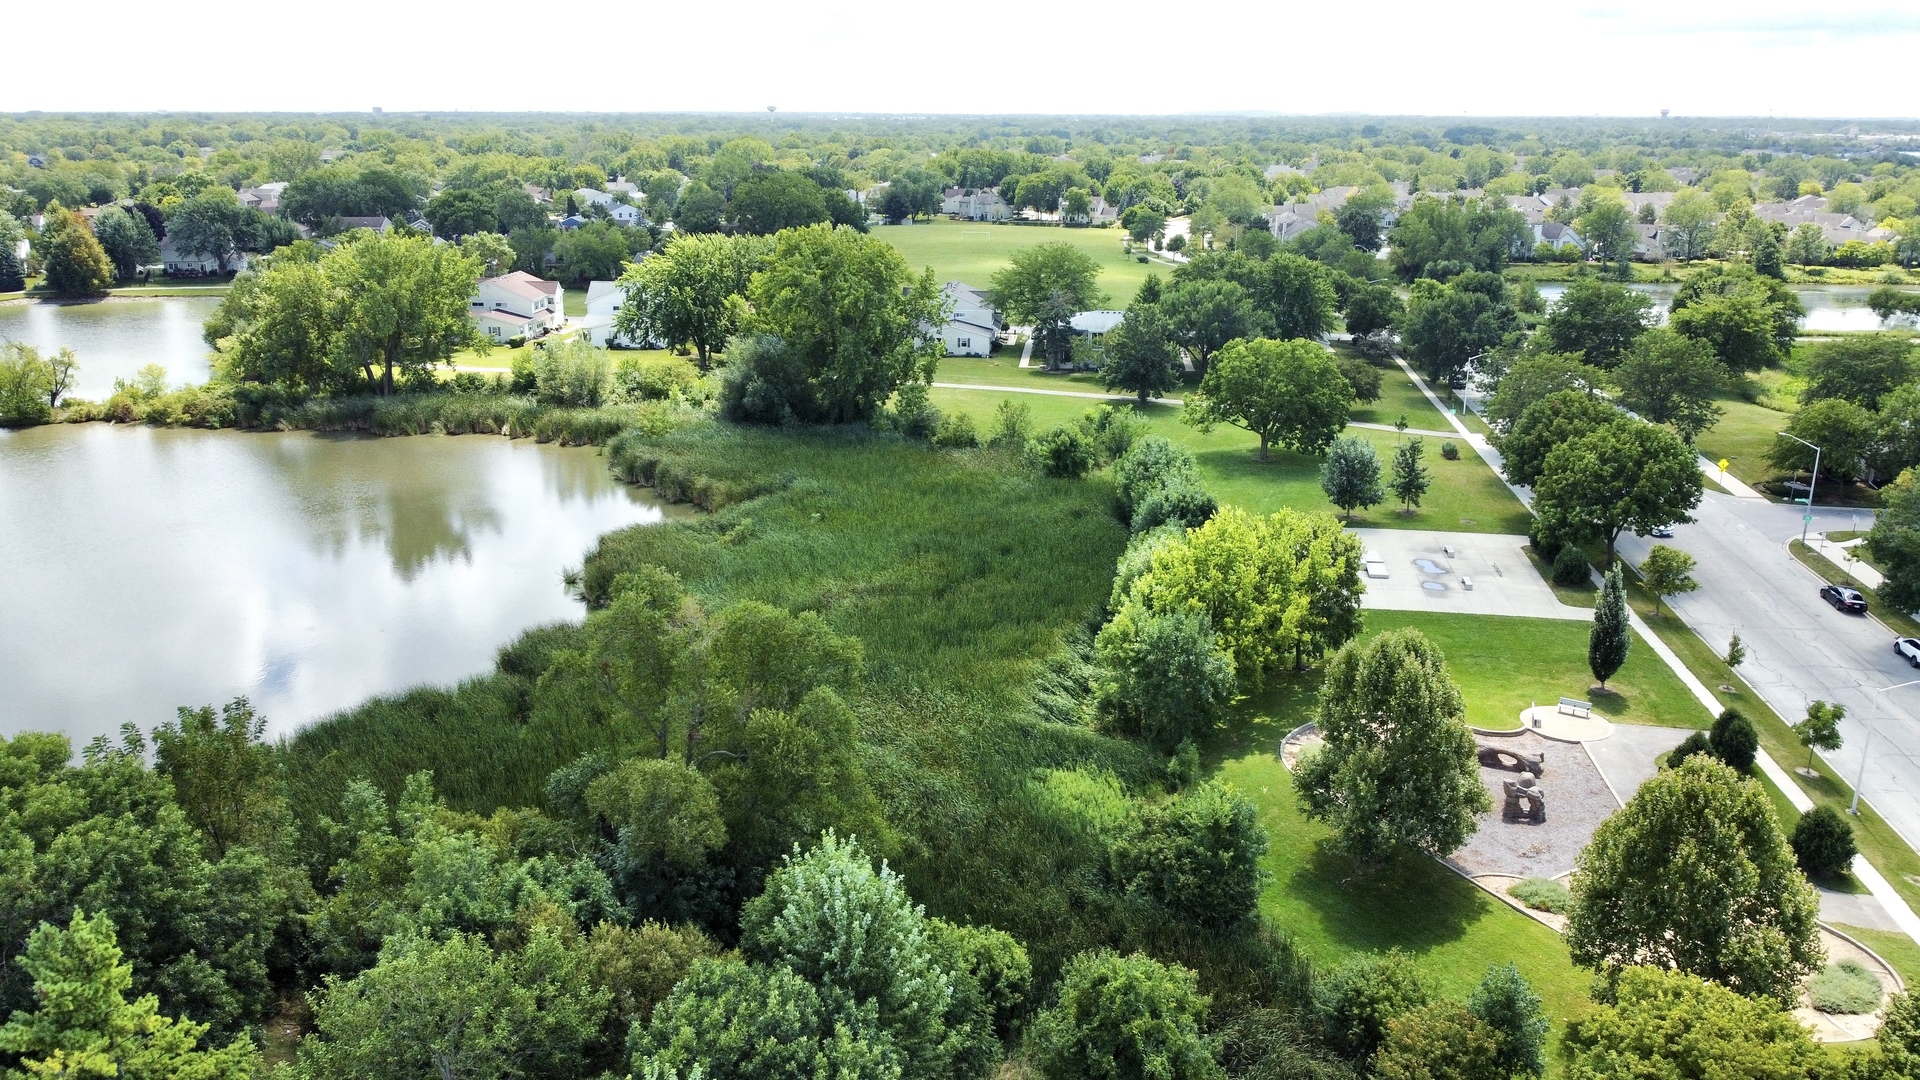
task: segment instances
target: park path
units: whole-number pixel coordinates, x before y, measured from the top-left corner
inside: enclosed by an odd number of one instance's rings
[[[1103,393],[1099,392],[1054,390],[1045,388],[963,383],[935,382],[928,384],[934,388],[1019,393],[1112,401],[1138,401],[1137,395]],[[1182,399],[1153,397],[1148,399],[1150,403],[1175,406],[1183,405]]]

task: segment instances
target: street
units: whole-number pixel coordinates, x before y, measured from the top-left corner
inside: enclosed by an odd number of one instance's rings
[[[1873,692],[1920,677],[1891,647],[1894,634],[1873,619],[1839,613],[1818,597],[1819,579],[1789,555],[1785,542],[1800,535],[1804,507],[1739,498],[1710,490],[1695,513],[1696,523],[1679,526],[1674,540],[1623,537],[1619,550],[1636,566],[1655,542],[1683,548],[1697,560],[1698,591],[1671,598],[1669,602],[1715,651],[1722,653],[1737,630],[1748,652],[1739,674],[1790,724],[1803,719],[1808,702],[1817,699],[1843,703],[1848,713],[1841,726],[1846,745],[1825,756],[1849,783],[1857,777],[1864,751],[1869,759],[1861,792],[1911,844],[1920,839],[1920,693],[1920,686]],[[1871,511],[1842,508],[1815,508],[1811,531],[1871,527]]]

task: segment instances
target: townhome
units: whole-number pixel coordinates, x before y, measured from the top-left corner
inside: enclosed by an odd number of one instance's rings
[[[943,299],[950,309],[950,315],[940,331],[947,355],[984,357],[989,354],[1002,326],[1001,317],[984,292],[960,282],[947,282],[942,288]]]
[[[521,270],[480,281],[470,302],[469,315],[483,334],[493,341],[504,342],[517,338],[534,339],[558,328],[563,322],[563,290],[558,282],[541,279]]]

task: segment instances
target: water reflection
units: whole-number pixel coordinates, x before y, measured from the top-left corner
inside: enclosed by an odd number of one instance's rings
[[[117,298],[81,303],[26,301],[0,303],[0,340],[19,341],[47,351],[72,346],[81,363],[73,393],[82,398],[100,401],[111,394],[115,378],[129,379],[145,364],[158,363],[165,367],[173,384],[205,382],[211,371],[208,351],[201,337],[204,322],[219,304],[218,297],[179,297],[144,299]]]
[[[1867,299],[1874,288],[1870,286],[1790,286],[1807,313],[1800,323],[1802,329],[1810,332],[1871,331],[1889,328],[1867,305]],[[1664,324],[1678,286],[1669,284],[1636,283],[1628,287],[1652,296],[1659,321]],[[1566,285],[1558,283],[1545,283],[1538,286],[1541,296],[1550,305],[1566,291]]]
[[[605,531],[661,516],[638,492],[613,482],[595,453],[488,437],[376,439],[286,434],[251,435],[83,425],[0,435],[0,711],[0,734],[31,728],[64,729],[79,743],[128,721],[151,728],[181,706],[251,694],[278,732],[376,695],[423,683],[450,683],[487,669],[495,650],[527,626],[580,616],[558,580]]]

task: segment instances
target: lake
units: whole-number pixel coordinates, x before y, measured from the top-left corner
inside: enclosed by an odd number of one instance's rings
[[[1879,318],[1867,305],[1867,298],[1874,288],[1870,286],[1815,285],[1790,287],[1808,313],[1801,321],[1802,329],[1811,332],[1856,331],[1873,331],[1885,328]],[[1636,283],[1629,287],[1653,297],[1660,320],[1664,323],[1678,285]],[[1541,296],[1550,306],[1567,288],[1561,283],[1543,283],[1538,286]]]
[[[422,684],[448,684],[489,670],[496,650],[528,627],[583,616],[560,579],[606,531],[664,516],[643,492],[615,482],[597,452],[487,436],[380,438],[294,433],[245,434],[89,424],[0,433],[0,725],[0,735],[27,730],[62,730],[78,746],[129,721],[147,731],[188,707],[250,696],[276,735],[374,696]]]
[[[19,341],[50,353],[65,345],[73,348],[80,364],[72,394],[77,397],[98,401],[111,395],[115,378],[130,380],[146,363],[158,363],[167,369],[170,385],[205,382],[211,374],[209,351],[201,337],[203,325],[221,301],[216,296],[137,299],[114,298],[78,304],[29,301],[0,303],[0,340]]]

